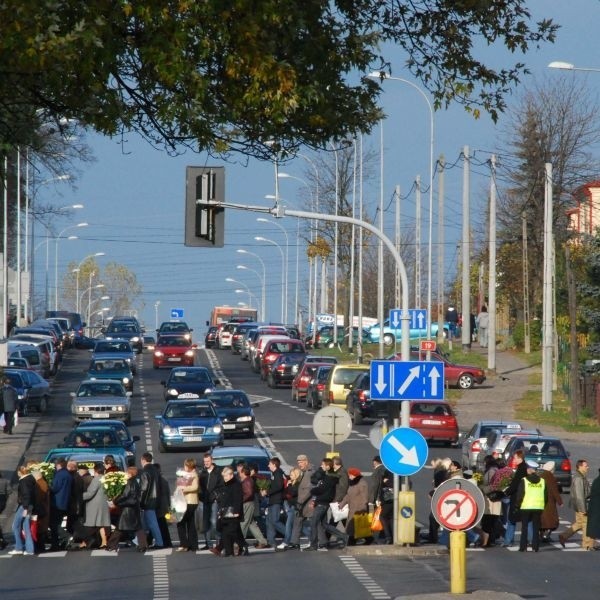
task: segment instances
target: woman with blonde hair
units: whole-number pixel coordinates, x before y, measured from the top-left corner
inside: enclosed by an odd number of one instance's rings
[[[192,458],[187,458],[184,462],[184,467],[183,472],[178,471],[177,488],[183,492],[186,502],[186,509],[181,519],[177,524],[177,528],[180,541],[180,546],[176,552],[181,552],[194,551],[198,550],[198,536],[195,521],[195,515],[199,502],[199,478],[196,466],[196,461]]]

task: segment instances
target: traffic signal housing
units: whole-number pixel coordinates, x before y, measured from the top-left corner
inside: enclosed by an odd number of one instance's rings
[[[224,221],[225,217],[224,208],[218,205],[224,201],[224,167],[201,167],[187,166],[186,171],[185,243],[186,246],[201,247],[224,247]]]

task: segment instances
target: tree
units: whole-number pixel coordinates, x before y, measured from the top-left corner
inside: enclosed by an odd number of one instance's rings
[[[59,131],[67,117],[110,136],[136,131],[152,143],[174,152],[187,148],[220,154],[236,150],[249,155],[272,158],[274,152],[305,146],[320,147],[329,139],[340,139],[368,130],[382,117],[377,102],[380,84],[364,76],[373,68],[387,70],[390,60],[379,51],[386,43],[404,53],[405,65],[433,95],[437,107],[458,101],[477,116],[484,109],[495,119],[505,107],[504,97],[527,70],[521,61],[497,70],[475,58],[473,47],[476,37],[488,44],[502,43],[510,53],[525,53],[531,48],[554,40],[557,26],[548,19],[533,23],[525,0],[499,1],[449,0],[355,0],[284,2],[245,0],[159,0],[104,2],[72,0],[6,0],[0,7],[0,143],[36,148],[40,123],[53,121]],[[265,143],[277,139],[278,149]]]
[[[504,280],[512,282],[510,294],[519,307],[522,302],[522,215],[526,220],[528,245],[530,302],[533,311],[541,306],[543,275],[543,243],[545,163],[553,163],[553,206],[555,242],[559,249],[568,237],[566,211],[572,204],[574,191],[598,172],[600,165],[592,156],[591,150],[600,139],[600,111],[597,100],[591,97],[584,84],[571,78],[554,77],[535,84],[525,91],[518,106],[511,115],[502,156],[504,184],[499,196],[498,207],[499,238],[501,247],[498,257],[498,269]],[[560,270],[564,253],[557,250],[557,263]]]

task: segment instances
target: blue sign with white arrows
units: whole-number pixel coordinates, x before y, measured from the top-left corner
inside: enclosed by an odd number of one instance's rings
[[[370,363],[370,396],[372,400],[444,400],[444,363],[432,361],[381,361],[375,360]]]
[[[179,308],[172,308],[171,311],[171,319],[182,319],[184,314],[184,310]]]
[[[409,309],[410,325],[410,329],[417,330],[425,330],[427,323],[427,309]],[[399,329],[401,325],[402,309],[390,309],[389,319],[390,327],[395,329]]]
[[[428,445],[421,433],[414,429],[404,427],[400,427],[391,431],[383,438],[380,448],[380,456],[385,467],[391,472],[400,476],[410,476],[417,472],[424,466],[427,461],[428,455]]]

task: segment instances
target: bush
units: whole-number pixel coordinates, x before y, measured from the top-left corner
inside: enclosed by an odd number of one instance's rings
[[[536,350],[541,347],[542,333],[542,325],[541,320],[534,320],[530,322],[530,342],[531,350]],[[517,322],[512,331],[512,340],[516,348],[523,351],[524,345],[524,322]]]

